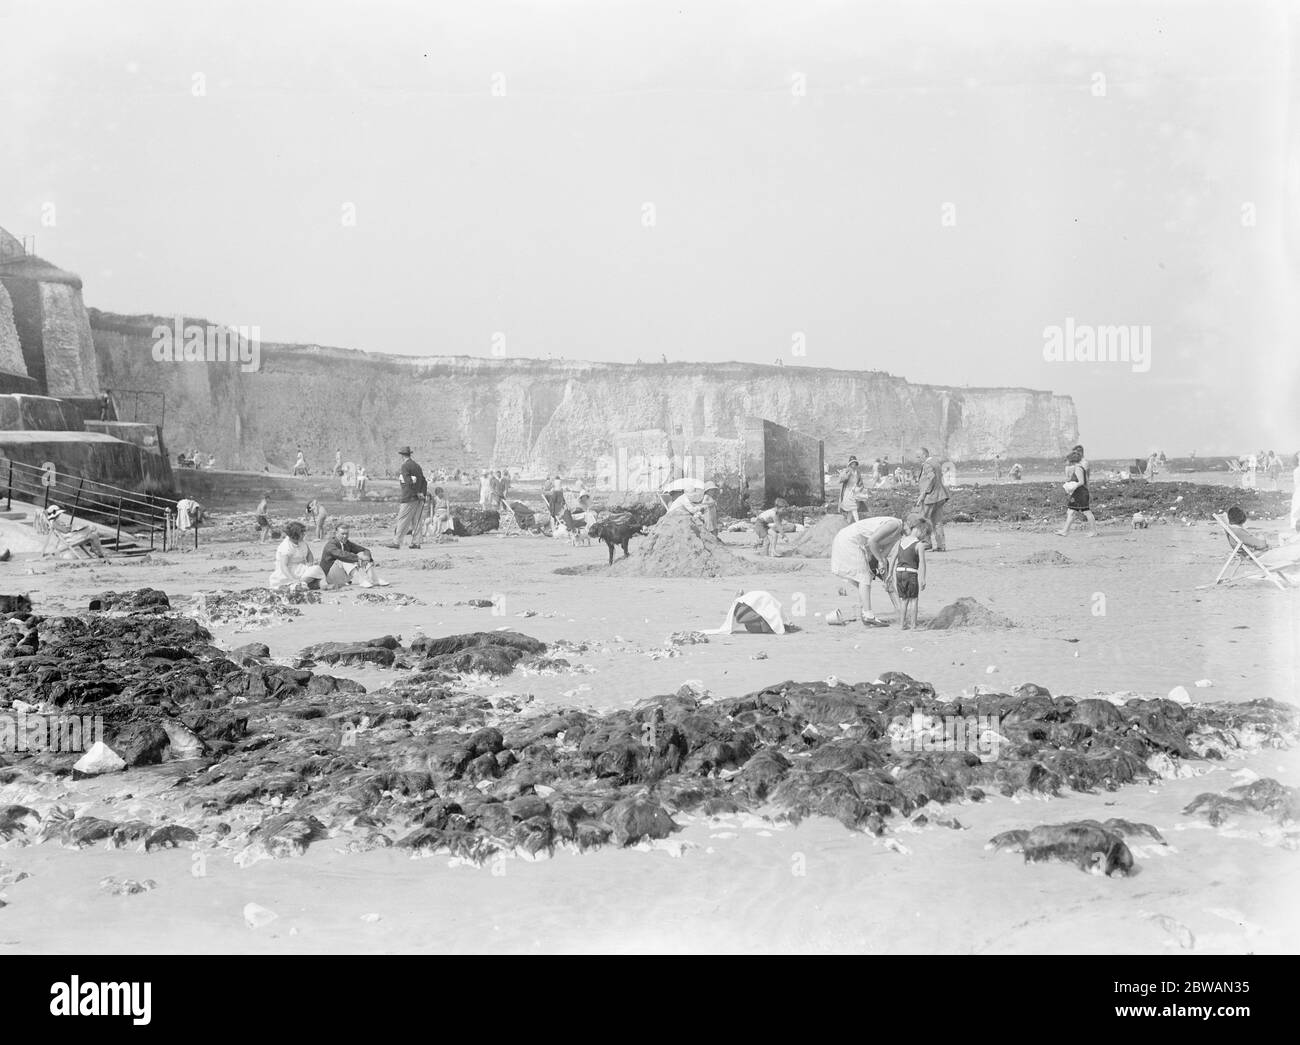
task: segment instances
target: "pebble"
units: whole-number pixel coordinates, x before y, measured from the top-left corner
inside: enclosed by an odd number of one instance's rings
[[[258,904],[249,902],[243,909],[243,917],[247,926],[252,929],[264,928],[279,917],[276,913]]]

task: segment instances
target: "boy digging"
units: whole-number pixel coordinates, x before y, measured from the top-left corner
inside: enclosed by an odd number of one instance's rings
[[[930,526],[926,520],[919,518],[908,519],[906,535],[899,541],[894,571],[896,593],[899,600],[899,622],[901,630],[916,629],[919,606],[919,592],[924,589],[926,582],[925,542],[930,534]],[[907,623],[910,609],[911,624]]]

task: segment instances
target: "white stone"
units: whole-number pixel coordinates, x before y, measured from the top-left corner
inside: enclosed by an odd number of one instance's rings
[[[244,920],[248,927],[254,929],[262,928],[277,919],[278,915],[274,912],[256,903],[247,903],[243,910]]]
[[[89,775],[93,775],[119,771],[125,768],[125,762],[102,741],[97,741],[74,765],[74,770]]]
[[[1176,686],[1168,693],[1168,699],[1181,704],[1187,704],[1191,703],[1191,698],[1189,693],[1184,686]]]

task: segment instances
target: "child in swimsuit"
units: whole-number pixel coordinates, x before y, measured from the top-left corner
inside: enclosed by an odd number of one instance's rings
[[[776,555],[776,545],[779,534],[779,524],[784,518],[789,505],[784,499],[778,498],[774,501],[774,506],[758,514],[754,520],[753,527],[758,540],[757,546],[769,557]]]
[[[894,579],[899,605],[898,614],[901,629],[906,630],[916,628],[919,605],[919,592],[924,589],[926,581],[925,540],[930,536],[930,526],[925,519],[917,518],[909,521],[906,534],[898,544],[894,569]],[[911,624],[907,623],[910,609]]]

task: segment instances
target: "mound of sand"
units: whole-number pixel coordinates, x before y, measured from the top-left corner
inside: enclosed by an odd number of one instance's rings
[[[1013,621],[991,610],[971,597],[961,597],[955,602],[945,607],[932,619],[920,626],[930,630],[945,630],[964,627],[985,628],[1008,628],[1016,626]]]
[[[1036,552],[1019,561],[1019,565],[1033,566],[1046,565],[1073,565],[1073,560],[1057,550],[1052,549]]]
[[[678,511],[666,514],[635,547],[629,558],[616,560],[608,573],[626,576],[677,577],[715,577],[745,572],[749,565],[721,543],[719,539],[696,523],[690,514]]]
[[[833,539],[847,523],[847,517],[837,513],[824,516],[813,525],[802,532],[783,554],[790,557],[815,558],[829,558]]]
[[[749,559],[736,554],[711,533],[704,529],[686,512],[675,512],[664,515],[645,537],[634,537],[631,545],[632,553],[628,558],[616,558],[611,567],[604,560],[599,563],[561,567],[554,571],[559,574],[584,575],[704,578],[770,572],[791,572],[803,568],[803,562],[780,562],[769,558]]]

